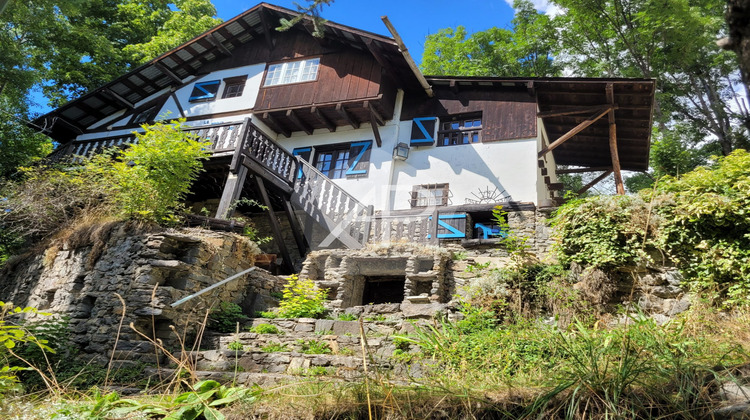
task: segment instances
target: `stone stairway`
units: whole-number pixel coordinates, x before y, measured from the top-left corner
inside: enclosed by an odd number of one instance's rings
[[[174,356],[180,360],[189,360],[188,364],[199,379],[211,379],[250,386],[255,385],[265,386],[309,380],[349,381],[361,379],[364,375],[364,365],[361,340],[360,322],[328,319],[272,319],[254,318],[243,325],[240,332],[229,334],[207,333],[203,338],[203,350],[197,351],[175,352]],[[414,377],[420,375],[419,369],[412,371],[392,358],[394,351],[415,352],[417,347],[395,337],[413,332],[415,323],[426,320],[405,320],[399,311],[388,316],[381,315],[363,316],[362,327],[365,337],[368,371],[374,375],[387,372],[390,377]],[[174,363],[165,368],[148,370],[152,377],[166,378],[173,374],[176,367]],[[372,315],[379,309],[395,309],[376,307],[388,305],[371,305],[366,308]],[[259,331],[272,329],[268,325],[275,327],[278,333],[263,333]]]

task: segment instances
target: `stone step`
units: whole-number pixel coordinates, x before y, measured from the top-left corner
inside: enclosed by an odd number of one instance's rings
[[[233,372],[237,366],[241,372],[304,375],[310,374],[327,376],[331,375],[346,378],[360,377],[364,371],[362,356],[333,354],[307,354],[296,352],[271,352],[253,351],[237,352],[229,350],[208,350],[204,351],[178,353],[174,355],[181,360],[189,358],[196,369],[202,371]],[[368,358],[368,366],[373,369],[390,369],[392,365],[390,359],[376,356]]]
[[[318,381],[322,380],[322,376],[308,376],[292,375],[277,373],[239,372],[235,375],[234,371],[199,371],[193,371],[198,380],[215,380],[224,384],[232,384],[241,385],[250,387],[255,385],[263,387],[267,387],[285,383],[296,383],[304,381]],[[168,368],[155,369],[155,368],[146,369],[146,373],[153,383],[160,380],[168,381],[178,373],[176,369]],[[342,381],[343,378],[325,377],[326,381]]]
[[[272,334],[240,333],[218,337],[218,346],[214,346],[214,349],[223,350],[233,350],[231,346],[238,342],[243,346],[242,351],[262,351],[269,346],[284,346],[290,351],[304,352],[303,344],[316,342],[326,346],[335,354],[341,354],[345,355],[361,353],[361,339],[357,336],[350,336],[306,334],[295,333],[291,334]],[[380,356],[390,356],[396,348],[393,336],[372,336],[366,336],[366,344],[370,352]]]

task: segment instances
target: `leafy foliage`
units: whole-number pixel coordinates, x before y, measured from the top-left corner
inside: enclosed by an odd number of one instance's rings
[[[235,332],[237,324],[244,321],[248,318],[243,314],[240,306],[231,302],[220,302],[219,306],[210,313],[209,320],[209,327],[219,332],[226,333]]]
[[[323,304],[327,296],[326,291],[317,288],[314,282],[308,279],[300,280],[297,275],[292,275],[288,280],[283,290],[283,297],[279,304],[278,315],[284,318],[321,318],[325,312],[325,308]]]
[[[750,296],[750,152],[738,150],[721,159],[711,168],[699,168],[679,178],[666,178],[657,186],[656,192],[664,194],[663,202],[657,207],[657,212],[666,220],[660,235],[663,247],[682,270],[689,284],[699,289],[713,289],[728,296],[730,303],[745,303]]]
[[[101,173],[117,208],[125,217],[162,223],[175,221],[175,212],[188,192],[193,181],[202,169],[202,160],[209,156],[204,144],[183,130],[182,120],[170,123],[159,123],[141,126],[146,130],[142,133],[136,133],[137,142],[126,149],[111,163],[111,157],[106,154],[98,155],[92,158],[86,169],[94,173]]]
[[[48,346],[48,341],[41,338],[38,338],[20,325],[8,322],[9,317],[15,315],[35,313],[35,314],[50,315],[38,312],[35,308],[29,307],[23,308],[19,307],[15,307],[10,303],[0,301],[0,397],[9,392],[19,391],[20,385],[16,372],[26,370],[27,366],[15,366],[11,365],[16,361],[17,356],[13,355],[14,349],[17,350],[17,346],[29,343],[35,346],[42,351],[54,353],[54,350]]]
[[[425,74],[436,75],[495,76],[530,76],[541,77],[557,75],[560,70],[557,64],[553,63],[552,52],[554,45],[555,31],[548,16],[537,13],[530,1],[515,0],[516,15],[512,22],[512,29],[492,28],[469,36],[464,27],[442,29],[435,34],[428,35],[425,41],[425,48],[422,63],[422,70]]]
[[[582,265],[599,268],[612,268],[625,265],[638,265],[648,258],[644,244],[647,231],[653,234],[659,219],[655,217],[650,218],[649,204],[640,196],[594,196],[586,198],[573,200],[558,209],[552,221],[553,233],[560,251],[560,259],[563,264],[574,262]],[[648,245],[655,245],[655,237],[652,235]]]
[[[274,325],[265,323],[263,324],[259,324],[249,329],[249,331],[259,334],[279,334],[280,332],[278,328]]]
[[[572,201],[559,209],[552,222],[559,245],[561,262],[574,262],[587,266],[610,269],[625,265],[645,265],[653,263],[653,255],[666,255],[680,268],[688,284],[698,291],[708,291],[727,298],[726,304],[745,303],[750,295],[750,161],[750,154],[743,150],[737,150],[728,156],[716,159],[716,163],[710,168],[702,167],[678,177],[666,177],[659,180],[654,189],[642,191],[638,196],[593,197]]]
[[[307,354],[329,354],[333,352],[330,347],[327,343],[316,340],[307,340],[299,339],[298,342],[302,349],[302,353]]]

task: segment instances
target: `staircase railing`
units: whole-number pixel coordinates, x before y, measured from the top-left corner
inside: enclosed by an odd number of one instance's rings
[[[250,158],[291,186],[294,182],[294,175],[297,164],[295,157],[282,146],[273,140],[254,125],[248,121],[247,133],[241,146],[241,153]]]
[[[337,185],[329,178],[312,165],[301,158],[296,157],[299,169],[292,196],[292,202],[330,232],[329,236],[320,245],[324,247],[330,245],[334,240],[338,240],[350,248],[361,248],[368,242],[373,211],[373,207],[364,205]]]

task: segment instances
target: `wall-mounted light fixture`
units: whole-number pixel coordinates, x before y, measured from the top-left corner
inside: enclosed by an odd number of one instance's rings
[[[408,158],[410,146],[409,145],[403,142],[401,142],[397,144],[397,145],[393,150],[393,158],[396,159],[401,160],[405,160]]]

